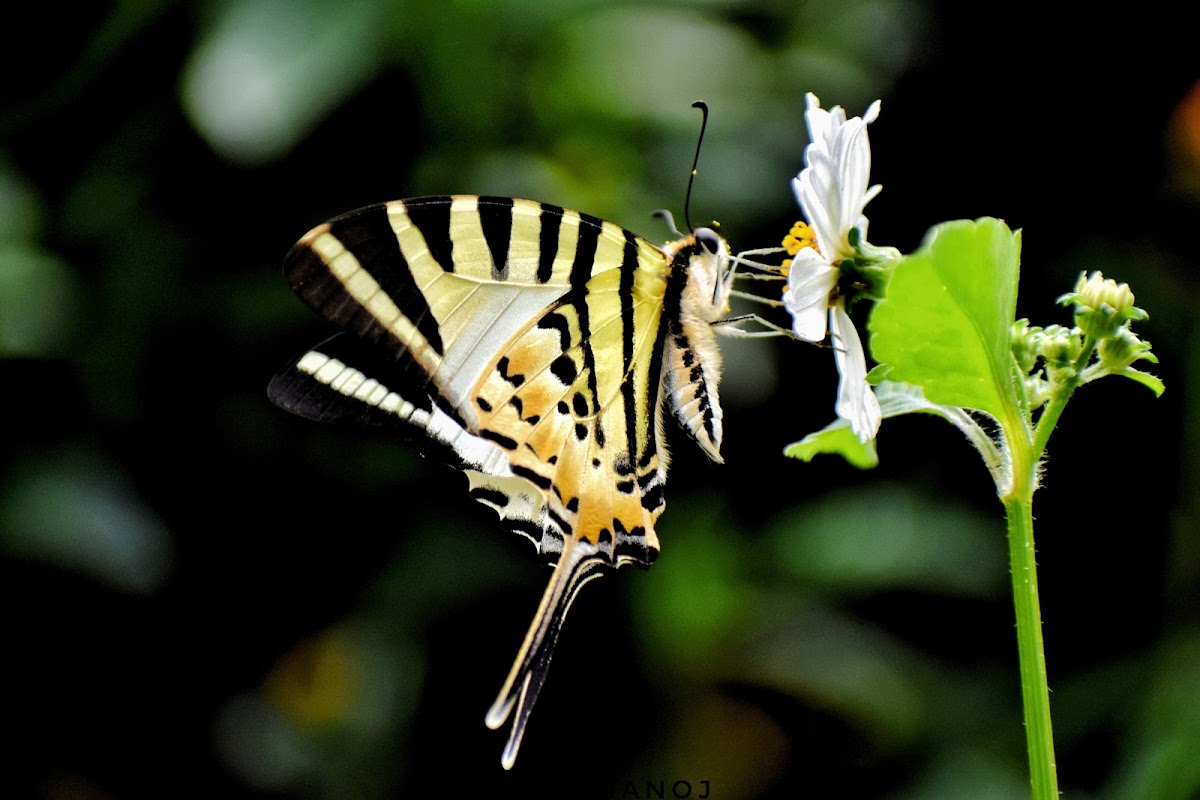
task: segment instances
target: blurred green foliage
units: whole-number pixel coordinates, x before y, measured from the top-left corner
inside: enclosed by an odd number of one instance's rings
[[[541,4],[419,0],[122,2],[77,9],[31,8],[36,42],[0,93],[0,371],[4,426],[0,462],[0,586],[8,616],[9,751],[0,796],[377,798],[403,796],[633,797],[709,780],[713,797],[882,796],[905,798],[1020,798],[1027,789],[1003,532],[987,476],[956,436],[923,419],[885,428],[876,472],[783,459],[780,448],[828,418],[836,380],[828,354],[788,343],[727,343],[725,468],[711,467],[682,437],[676,444],[659,562],[646,575],[623,571],[589,586],[575,605],[515,772],[499,770],[500,739],[481,724],[547,576],[523,541],[500,536],[494,516],[467,500],[464,481],[395,444],[290,418],[267,403],[264,388],[275,367],[326,332],[287,291],[277,265],[299,234],[331,215],[377,200],[445,191],[523,195],[597,214],[659,240],[669,236],[649,211],[681,208],[702,97],[713,110],[691,210],[695,222],[717,216],[735,248],[773,246],[797,215],[788,182],[802,162],[804,92],[857,113],[879,96],[871,239],[913,250],[931,223],[992,214],[1025,231],[1020,313],[1041,318],[1083,268],[1132,284],[1173,393],[1154,406],[1132,385],[1078,398],[1052,451],[1038,514],[1048,655],[1062,783],[1073,797],[1188,798],[1199,793],[1197,450],[1196,269],[1189,238],[1200,212],[1200,164],[1164,133],[1196,74],[1182,65],[1184,27],[1149,12],[1125,20],[1118,60],[1078,18],[1065,29],[1036,4],[1012,5],[983,21],[961,4],[891,0]]]

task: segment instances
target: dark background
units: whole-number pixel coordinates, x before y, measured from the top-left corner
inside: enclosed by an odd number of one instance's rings
[[[677,432],[659,562],[647,573],[627,569],[589,585],[575,604],[514,771],[498,767],[504,735],[482,725],[548,576],[523,540],[501,534],[493,513],[468,501],[463,478],[388,442],[291,418],[266,402],[265,383],[285,360],[329,332],[286,289],[281,256],[313,224],[368,202],[436,192],[523,195],[601,215],[655,240],[669,238],[650,210],[680,210],[703,97],[713,110],[691,216],[718,219],[735,249],[774,246],[797,216],[788,181],[802,164],[804,92],[857,114],[882,97],[882,116],[870,129],[878,197],[868,208],[871,242],[912,251],[933,223],[991,215],[1025,231],[1019,311],[1037,324],[1070,323],[1054,299],[1093,268],[1133,286],[1168,390],[1160,400],[1130,381],[1107,380],[1079,392],[1055,434],[1035,507],[1048,664],[1061,785],[1068,797],[1185,798],[1200,795],[1200,548],[1196,519],[1196,235],[1200,212],[1200,79],[1191,29],[1154,4],[1078,17],[1048,3],[782,2],[492,4],[483,2],[240,2],[123,2],[66,10],[44,3],[23,26],[9,25],[0,102],[0,585],[5,740],[0,796],[64,798],[210,797],[355,798],[465,796],[654,797],[653,790],[725,798],[823,797],[1002,798],[1028,795],[1002,511],[984,469],[950,426],[923,417],[888,421],[878,439],[882,466],[863,473],[830,458],[805,465],[781,457],[783,446],[830,421],[837,377],[827,350],[777,341],[727,344],[725,467],[712,466]]]

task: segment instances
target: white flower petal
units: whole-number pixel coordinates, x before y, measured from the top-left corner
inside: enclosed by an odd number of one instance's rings
[[[862,443],[875,437],[880,427],[882,415],[879,403],[866,379],[866,363],[864,350],[859,336],[842,302],[838,302],[830,310],[830,325],[836,364],[840,377],[838,397],[835,409],[838,416],[849,421],[852,429]]]
[[[819,342],[824,340],[827,330],[826,323],[827,315],[826,308],[809,307],[792,313],[793,321],[793,331],[799,339],[809,342]]]
[[[838,270],[826,262],[820,254],[810,247],[805,247],[798,252],[789,268],[788,283],[783,299],[784,305],[793,318],[793,330],[798,337],[806,341],[815,342],[822,341],[826,334],[826,313],[838,276]]]
[[[863,115],[862,119],[864,123],[868,124],[875,121],[878,117],[881,110],[881,101],[878,99],[871,104]]]
[[[829,111],[822,109],[816,96],[810,93],[807,97],[806,122],[811,142],[805,150],[806,167],[793,179],[793,188],[798,202],[815,233],[818,248],[832,264],[855,254],[849,243],[849,232],[857,227],[865,238],[867,222],[864,212],[865,206],[880,190],[879,186],[868,187],[871,158],[867,126],[879,116],[880,102],[871,103],[863,117],[847,119],[840,105]]]
[[[820,106],[819,98],[813,93],[809,92],[806,96],[806,108],[805,117],[810,136],[810,140],[814,142],[825,139],[832,124],[831,113]]]

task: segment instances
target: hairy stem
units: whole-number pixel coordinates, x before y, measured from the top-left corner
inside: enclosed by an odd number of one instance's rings
[[[1009,441],[1012,448],[1012,483],[1009,492],[1002,499],[1006,510],[1012,586],[1015,610],[1025,729],[1030,770],[1031,795],[1034,800],[1055,800],[1058,796],[1057,780],[1037,579],[1032,508],[1032,498],[1036,482],[1036,469],[1041,450],[1035,452],[1029,439],[1010,435]]]

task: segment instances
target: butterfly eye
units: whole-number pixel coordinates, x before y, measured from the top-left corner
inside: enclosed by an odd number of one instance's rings
[[[720,248],[720,240],[717,234],[713,230],[706,228],[700,228],[694,232],[696,241],[700,243],[710,254],[716,254]]]

